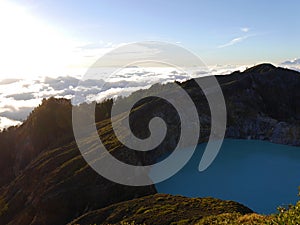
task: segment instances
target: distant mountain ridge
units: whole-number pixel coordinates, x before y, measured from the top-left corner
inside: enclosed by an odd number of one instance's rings
[[[115,184],[105,179],[92,170],[81,157],[73,137],[71,118],[72,106],[70,100],[50,98],[36,108],[21,126],[10,128],[0,134],[0,197],[7,206],[4,213],[0,213],[0,224],[29,224],[33,225],[46,224],[64,224],[87,212],[104,207],[114,203],[156,193],[155,186],[139,187],[131,187]],[[230,75],[215,76],[223,91],[227,109],[227,125],[226,138],[241,138],[267,140],[271,142],[300,146],[300,73],[268,64],[262,64],[248,69],[243,72],[236,71]],[[164,141],[154,150],[142,153],[130,150],[121,144],[115,137],[109,120],[110,108],[113,103],[110,99],[96,107],[96,116],[97,126],[101,139],[116,158],[134,164],[152,164],[163,154],[169,153],[178,143],[180,123],[177,113],[165,101],[155,98],[139,101],[132,112],[130,118],[132,129],[137,136],[142,138],[149,136],[148,123],[149,119],[158,115],[166,120],[168,127],[168,134]],[[191,97],[198,111],[201,124],[201,135],[199,142],[207,141],[210,131],[210,113],[206,98],[193,79],[181,83],[177,82]],[[167,91],[179,102],[180,98],[174,90],[174,82],[163,85],[157,84],[148,89],[135,92],[128,97],[116,100],[116,104],[127,104],[141,98],[146,94]],[[86,140],[87,145],[93,142]],[[200,80],[206,78],[196,78]]]
[[[262,64],[261,64],[254,66],[250,68],[248,68],[243,72],[246,73],[264,73],[271,72],[277,69],[276,68],[274,65],[268,63],[264,63]]]

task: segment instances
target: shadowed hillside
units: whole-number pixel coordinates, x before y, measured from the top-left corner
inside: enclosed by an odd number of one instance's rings
[[[68,222],[73,218],[78,216],[87,211],[103,207],[113,203],[155,193],[155,187],[151,186],[147,187],[132,187],[116,184],[101,177],[89,167],[82,157],[73,138],[71,123],[71,104],[69,100],[51,98],[45,101],[30,114],[27,120],[19,127],[12,128],[0,134],[4,141],[0,143],[7,148],[1,148],[1,159],[4,163],[0,165],[7,170],[1,170],[5,178],[1,181],[8,184],[2,185],[0,195],[0,224],[64,224]],[[100,118],[107,113],[105,109],[106,105],[111,105],[112,101],[108,100],[103,103],[97,105],[96,115],[101,110]],[[98,126],[106,126],[108,122],[104,122]],[[91,140],[86,140],[87,145]]]

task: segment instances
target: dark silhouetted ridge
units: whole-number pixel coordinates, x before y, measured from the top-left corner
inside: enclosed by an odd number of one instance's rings
[[[276,68],[278,68],[273,65],[269,63],[263,63],[247,69],[243,72],[248,73],[265,73],[270,72],[276,69]]]

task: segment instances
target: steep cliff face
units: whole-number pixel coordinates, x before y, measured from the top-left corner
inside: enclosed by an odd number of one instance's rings
[[[300,83],[300,74],[294,71],[281,68],[277,68],[268,64],[263,64],[249,69],[242,73],[238,73],[232,76],[233,84],[227,85],[224,83],[225,77],[218,78],[223,90],[227,105],[228,117],[227,137],[238,138],[246,138],[266,140],[276,143],[294,145],[300,145],[299,139],[300,133],[300,93],[299,89]],[[234,76],[240,78],[234,80]]]
[[[223,92],[227,110],[227,122],[226,137],[231,138],[253,139],[268,140],[275,143],[294,145],[300,145],[300,93],[299,89],[300,85],[300,73],[295,71],[276,67],[270,64],[262,64],[257,66],[250,68],[243,72],[235,72],[229,75],[216,76]],[[201,133],[200,142],[207,140],[210,132],[210,113],[208,104],[205,97],[194,80],[190,80],[180,84],[188,93],[197,107],[201,124]],[[176,114],[171,107],[164,105],[161,100],[156,100],[143,105],[136,113],[136,118],[158,111],[159,106],[162,112],[166,112],[167,121],[170,121],[171,130],[175,131],[169,137],[174,139],[178,133],[176,129],[180,123]],[[168,84],[161,87],[162,91],[169,91],[174,98],[180,102],[180,96],[174,90],[172,94],[172,84]],[[197,78],[198,82],[206,78]],[[151,93],[152,87],[147,91]],[[155,95],[155,89],[153,89],[153,95]],[[139,130],[141,128],[137,127],[135,129]]]
[[[276,67],[269,64],[262,64],[242,72],[235,72],[229,75],[216,76],[223,92],[227,110],[227,127],[225,137],[230,138],[252,139],[265,140],[280,144],[284,144],[300,146],[300,92],[298,87],[300,87],[300,73],[290,70]],[[135,153],[147,163],[152,163],[161,155],[173,150],[177,143],[180,135],[180,120],[174,108],[170,107],[163,99],[150,99],[146,104],[143,100],[138,104],[139,110],[135,110],[131,115],[132,125],[132,130],[142,137],[146,137],[150,135],[147,126],[149,122],[149,118],[156,116],[162,117],[168,125],[168,133],[164,141],[155,150],[148,153]],[[210,110],[205,96],[194,79],[179,84],[187,92],[193,101],[198,111],[200,122],[201,135],[199,139],[199,143],[207,141],[210,134],[211,120]],[[175,90],[175,84],[166,84],[159,87],[154,86],[144,92],[154,96],[157,90],[168,93],[176,101],[181,102],[181,95]],[[134,101],[139,97],[143,96],[143,92],[139,92],[137,97],[135,93],[126,99],[126,102]],[[202,78],[197,78],[197,82],[201,82]]]

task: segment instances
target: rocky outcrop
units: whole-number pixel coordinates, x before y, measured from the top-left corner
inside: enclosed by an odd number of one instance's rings
[[[224,95],[227,111],[227,126],[225,138],[251,139],[264,140],[280,144],[300,146],[300,73],[295,71],[276,67],[270,64],[262,64],[241,72],[237,71],[229,75],[216,76]],[[149,118],[156,116],[162,117],[168,126],[168,131],[163,143],[150,153],[135,153],[147,164],[152,163],[163,154],[165,154],[173,150],[178,141],[180,133],[180,120],[174,109],[163,100],[159,99],[152,99],[147,102],[141,101],[135,106],[140,109],[134,111],[131,116],[133,132],[145,138],[150,135],[147,127],[149,122]],[[189,80],[182,83],[178,83],[189,95],[193,101],[198,111],[200,122],[201,135],[199,139],[199,143],[207,141],[210,134],[210,113],[208,104],[204,95],[194,80]],[[175,91],[174,84],[167,84],[160,87],[154,86],[147,90],[146,93],[155,96],[158,90],[169,93],[175,101],[181,101],[180,94]],[[143,91],[139,91],[138,96],[134,93],[126,99],[126,102],[131,102],[143,95]],[[197,78],[199,83],[204,78]]]
[[[267,140],[276,143],[300,146],[300,100],[299,102],[300,93],[299,89],[300,85],[300,75],[298,72],[281,68],[277,68],[269,64],[262,64],[247,70],[242,73],[235,74],[231,79],[233,83],[227,86],[224,80],[228,78],[223,76],[218,79],[222,86],[227,107],[228,117],[228,121],[226,137],[235,138],[241,138]]]

